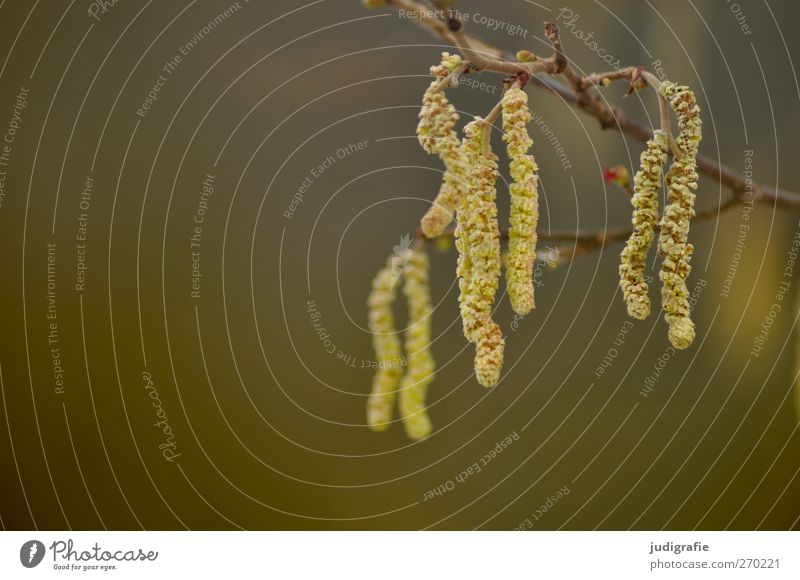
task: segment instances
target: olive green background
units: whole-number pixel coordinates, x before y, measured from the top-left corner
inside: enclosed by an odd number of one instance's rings
[[[378,435],[363,426],[372,354],[364,307],[372,277],[405,234],[410,234],[437,189],[441,166],[420,149],[413,136],[428,68],[441,52],[440,41],[389,9],[366,11],[358,0],[247,1],[200,39],[165,80],[145,118],[136,115],[165,65],[232,2],[200,0],[191,3],[120,0],[95,20],[87,14],[91,3],[5,1],[0,9],[0,132],[6,132],[20,87],[31,89],[8,167],[0,221],[3,289],[0,293],[2,398],[0,518],[6,529],[474,529],[629,529],[797,529],[800,506],[798,414],[792,379],[799,368],[795,323],[800,306],[796,272],[759,357],[750,352],[776,299],[799,216],[760,204],[746,223],[739,208],[692,228],[696,251],[690,289],[705,281],[695,312],[698,338],[692,349],[670,356],[648,398],[639,394],[667,347],[666,326],[658,316],[636,323],[621,345],[614,340],[627,317],[616,283],[618,244],[579,258],[562,268],[540,272],[536,312],[516,322],[504,296],[496,314],[507,335],[505,375],[498,387],[485,391],[471,376],[472,351],[459,331],[454,250],[431,250],[435,354],[440,367],[429,393],[434,436],[411,445],[399,424]],[[585,72],[607,67],[576,30],[581,29],[624,65],[662,62],[667,77],[694,86],[704,113],[703,153],[743,171],[746,150],[753,150],[753,175],[760,181],[798,191],[799,88],[793,62],[800,54],[792,26],[800,16],[797,2],[740,3],[750,34],[743,32],[729,2],[720,1],[638,2],[462,2],[460,9],[521,26],[528,38],[471,22],[468,30],[506,48],[548,53],[540,25],[566,7],[580,17],[561,32],[568,56]],[[626,225],[631,210],[624,194],[601,180],[603,166],[635,164],[643,145],[606,130],[545,91],[529,88],[531,106],[558,138],[573,167],[565,171],[541,128],[531,125],[542,182],[542,228],[604,229]],[[48,334],[47,243],[55,243],[55,296],[64,390],[56,393]],[[207,174],[215,175],[199,247],[200,297],[192,298],[192,223]],[[603,93],[643,123],[657,120],[657,103],[649,92],[623,99],[621,83]],[[463,87],[450,93],[463,116],[486,113],[499,98],[490,91]],[[76,292],[78,217],[88,213],[86,290]],[[157,395],[179,456],[166,461],[159,446],[165,442],[150,392]],[[750,225],[728,298],[721,297],[742,222]],[[704,177],[697,207],[713,207],[730,194]],[[314,299],[330,342],[319,340],[306,309]],[[484,465],[480,459],[514,431],[519,438]],[[95,180],[89,210],[79,207],[87,174]],[[297,189],[312,176],[291,220],[284,216]],[[532,515],[565,485],[570,491],[542,512]],[[614,362],[598,379],[594,373],[612,348]],[[366,140],[365,149],[337,157],[337,150]],[[502,220],[508,211],[506,188],[498,187]],[[502,77],[486,73],[480,78],[497,87]],[[143,373],[148,373],[157,391],[147,391]],[[477,462],[481,471],[457,478]]]

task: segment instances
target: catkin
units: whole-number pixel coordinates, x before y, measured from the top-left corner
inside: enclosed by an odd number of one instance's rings
[[[513,181],[510,186],[510,197],[511,201],[508,258],[506,276],[508,293],[513,310],[520,315],[527,315],[535,306],[533,280],[533,272],[536,255],[538,212],[537,173],[538,169],[533,156],[528,154],[532,141],[527,130],[527,125],[531,119],[527,93],[515,84],[505,92],[502,101],[504,140],[507,144],[507,152],[510,159],[510,171]]]
[[[668,138],[662,130],[656,130],[640,157],[640,167],[634,178],[634,193],[632,201],[634,209],[632,220],[634,229],[621,254],[621,262],[619,268],[620,283],[629,316],[639,319],[645,319],[650,315],[651,305],[648,294],[648,286],[644,274],[647,256],[655,234],[655,229],[659,219],[658,210],[662,171],[667,158]]]
[[[498,175],[496,155],[483,152],[482,134],[485,121],[479,116],[465,127],[465,135],[462,146],[470,170],[468,194],[459,211],[459,218],[456,233],[456,245],[459,252],[458,269],[460,294],[459,298],[464,334],[469,341],[476,343],[475,371],[478,382],[487,387],[496,384],[502,364],[504,343],[500,330],[490,317],[499,280],[501,267],[499,233],[495,201],[496,195],[495,183]]]
[[[499,325],[490,319],[483,326],[477,339],[475,363],[475,372],[478,382],[485,387],[492,387],[498,382],[502,368],[505,342]]]
[[[394,315],[392,308],[395,298],[398,273],[390,256],[385,268],[380,270],[373,281],[372,290],[368,299],[369,324],[378,368],[373,379],[371,394],[367,404],[367,423],[373,431],[383,431],[388,428],[392,418],[393,407],[399,382],[402,374],[401,363],[401,343],[395,331]]]
[[[404,279],[403,291],[408,302],[409,320],[405,335],[405,346],[408,363],[407,371],[400,384],[399,403],[399,411],[409,438],[416,440],[423,439],[431,433],[432,425],[426,410],[426,397],[427,389],[433,378],[435,363],[430,350],[431,338],[431,317],[432,311],[429,286],[429,261],[426,253],[419,244],[414,249],[403,273]]]
[[[459,119],[459,115],[444,93],[444,88],[455,86],[458,81],[455,72],[462,64],[461,57],[443,52],[441,64],[430,68],[432,73],[436,78],[425,92],[417,132],[420,143],[427,152],[438,155],[446,167],[439,192],[432,205],[421,221],[421,229],[428,238],[438,237],[450,223],[464,196],[467,174],[467,167],[459,146],[459,140],[455,127]]]
[[[691,270],[690,261],[694,247],[687,242],[691,218],[695,215],[694,204],[698,180],[696,161],[701,134],[701,120],[693,92],[687,87],[664,82],[660,92],[678,116],[679,134],[676,141],[680,154],[675,157],[665,178],[667,189],[667,204],[660,225],[659,250],[663,259],[660,274],[662,285],[662,304],[665,319],[669,326],[669,339],[675,348],[684,349],[691,345],[695,337],[695,327],[690,318],[690,308],[686,280]]]
[[[482,131],[484,123],[482,118],[478,117],[465,127],[463,148],[470,170],[468,193],[459,215],[456,240],[459,251],[460,303],[463,326],[465,337],[472,342],[476,340],[479,330],[490,316],[500,274],[500,248],[497,216],[495,183],[498,175],[497,158],[492,152],[485,156],[482,151]]]

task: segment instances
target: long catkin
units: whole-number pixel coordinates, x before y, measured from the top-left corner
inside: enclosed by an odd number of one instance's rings
[[[423,439],[431,433],[432,425],[426,410],[426,399],[427,389],[433,378],[435,363],[430,349],[431,341],[431,319],[432,311],[429,284],[429,260],[422,246],[416,245],[403,272],[404,280],[403,291],[407,299],[409,315],[408,326],[405,333],[405,346],[408,363],[407,371],[400,384],[399,403],[400,414],[408,437],[415,440]]]
[[[402,375],[401,358],[402,354],[400,341],[396,333],[392,307],[395,300],[398,272],[391,256],[385,267],[380,270],[373,281],[372,290],[368,299],[369,327],[372,334],[372,340],[378,368],[373,378],[372,389],[367,405],[367,423],[373,431],[383,431],[387,429],[392,420],[393,408],[399,382]]]
[[[513,310],[520,315],[527,315],[535,306],[533,280],[533,271],[536,257],[537,227],[539,215],[538,204],[538,169],[533,156],[527,153],[533,144],[526,127],[532,118],[526,92],[515,84],[504,93],[502,103],[504,138],[507,144],[507,152],[510,159],[510,171],[513,181],[509,187],[511,200],[509,242],[506,276],[508,293]]]
[[[484,325],[477,339],[475,363],[475,372],[477,381],[485,387],[493,387],[499,380],[503,362],[505,341],[502,335],[501,328],[497,323],[490,319]]]
[[[467,168],[460,146],[460,142],[455,127],[459,119],[456,109],[447,99],[444,89],[458,83],[456,72],[462,62],[460,56],[442,53],[442,64],[430,68],[431,72],[436,78],[430,85],[424,94],[417,132],[421,146],[429,153],[438,155],[446,167],[439,192],[432,205],[421,220],[421,229],[427,237],[432,238],[441,235],[446,227],[451,223],[466,191]]]
[[[663,259],[659,276],[662,282],[662,304],[665,319],[669,326],[669,339],[675,348],[684,349],[693,343],[695,336],[695,328],[690,316],[691,311],[688,299],[686,280],[691,270],[690,261],[694,248],[687,242],[691,218],[695,215],[694,204],[698,182],[696,159],[701,138],[701,122],[694,94],[688,87],[666,82],[661,86],[661,93],[678,116],[679,134],[676,140],[680,154],[675,157],[666,176],[668,204],[665,209],[660,225],[659,250]]]
[[[639,319],[645,319],[650,315],[651,305],[644,273],[648,251],[655,236],[655,229],[659,220],[659,198],[663,168],[667,158],[668,139],[665,133],[657,129],[640,156],[640,167],[634,178],[634,194],[632,200],[633,210],[632,223],[634,228],[620,256],[621,260],[619,268],[620,283],[629,316]]]
[[[496,194],[495,184],[498,175],[497,158],[492,152],[484,152],[482,135],[485,121],[479,116],[465,127],[465,135],[462,146],[470,170],[468,194],[459,212],[458,225],[456,231],[456,245],[459,252],[458,270],[460,294],[459,298],[464,334],[467,340],[476,343],[475,371],[477,380],[484,386],[493,386],[498,380],[503,358],[504,342],[499,327],[490,318],[499,280],[501,267],[499,230],[497,221]]]

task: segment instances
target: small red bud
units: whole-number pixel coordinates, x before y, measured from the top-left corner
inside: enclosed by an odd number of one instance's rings
[[[606,168],[603,172],[603,180],[608,183],[613,183],[626,190],[630,184],[630,174],[627,168],[623,165],[619,165]]]

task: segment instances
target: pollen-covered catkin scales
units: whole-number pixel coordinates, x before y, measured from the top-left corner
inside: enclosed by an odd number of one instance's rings
[[[485,387],[492,387],[498,382],[502,368],[505,342],[499,325],[489,318],[483,326],[477,339],[475,363],[475,372],[478,382]]]
[[[427,437],[433,428],[426,410],[426,397],[427,389],[433,378],[435,363],[430,350],[431,338],[431,316],[432,312],[429,285],[429,260],[423,248],[417,244],[414,248],[403,274],[405,280],[403,290],[408,303],[409,319],[405,337],[405,346],[408,363],[407,371],[400,384],[399,403],[400,414],[409,438],[417,440]]]
[[[520,315],[526,315],[535,307],[533,281],[533,272],[536,254],[537,235],[536,230],[539,214],[538,206],[537,175],[538,168],[532,155],[527,154],[533,142],[527,131],[527,125],[531,119],[531,113],[528,107],[528,97],[524,90],[515,85],[504,93],[502,104],[504,137],[510,162],[510,171],[513,182],[510,186],[511,209],[510,214],[509,245],[506,276],[508,293],[513,310]]]
[[[459,117],[454,107],[448,100],[443,89],[454,86],[458,81],[455,72],[461,65],[461,57],[443,52],[441,64],[430,68],[432,73],[436,78],[425,92],[417,132],[421,146],[430,154],[438,154],[445,166],[445,170],[440,190],[431,207],[421,221],[421,229],[428,238],[439,236],[452,221],[455,213],[463,198],[466,186],[467,169],[460,147],[460,142],[455,128]]]
[[[660,225],[659,250],[663,258],[660,274],[662,285],[662,303],[665,319],[669,325],[669,340],[677,349],[684,349],[691,345],[695,337],[694,323],[690,320],[690,309],[686,279],[691,271],[690,260],[694,247],[687,242],[691,218],[695,215],[694,204],[698,180],[696,161],[701,135],[701,122],[694,94],[689,88],[667,82],[662,84],[661,92],[677,115],[680,132],[676,140],[680,153],[673,161],[666,178],[668,204],[665,209]]]
[[[369,323],[378,368],[373,380],[371,393],[367,405],[367,423],[373,431],[383,431],[387,429],[392,419],[393,407],[399,382],[402,375],[401,358],[402,354],[400,341],[395,331],[394,315],[392,309],[395,299],[398,274],[395,270],[393,259],[389,258],[386,267],[380,270],[373,281],[372,290],[368,299]]]
[[[469,187],[459,218],[457,233],[457,244],[459,248],[461,265],[460,298],[462,319],[465,337],[474,342],[484,321],[489,319],[500,275],[500,246],[497,216],[495,183],[498,175],[496,156],[492,153],[482,154],[482,137],[483,119],[478,117],[465,127],[463,149],[470,168]]]
[[[475,370],[478,381],[488,387],[496,384],[502,364],[504,343],[499,327],[492,321],[491,314],[501,269],[499,230],[497,221],[496,194],[495,184],[498,175],[497,158],[493,153],[483,151],[482,133],[485,121],[478,117],[464,128],[465,134],[462,146],[470,171],[468,192],[460,210],[456,238],[456,244],[459,251],[458,271],[460,292],[459,300],[465,338],[476,344]]]
[[[647,255],[655,234],[655,229],[659,219],[658,210],[662,171],[667,158],[668,139],[665,133],[657,129],[640,156],[640,167],[634,178],[634,194],[632,200],[634,210],[632,220],[634,229],[621,254],[621,262],[619,268],[620,282],[629,315],[638,319],[646,319],[652,310],[648,294],[648,286],[644,276]]]

